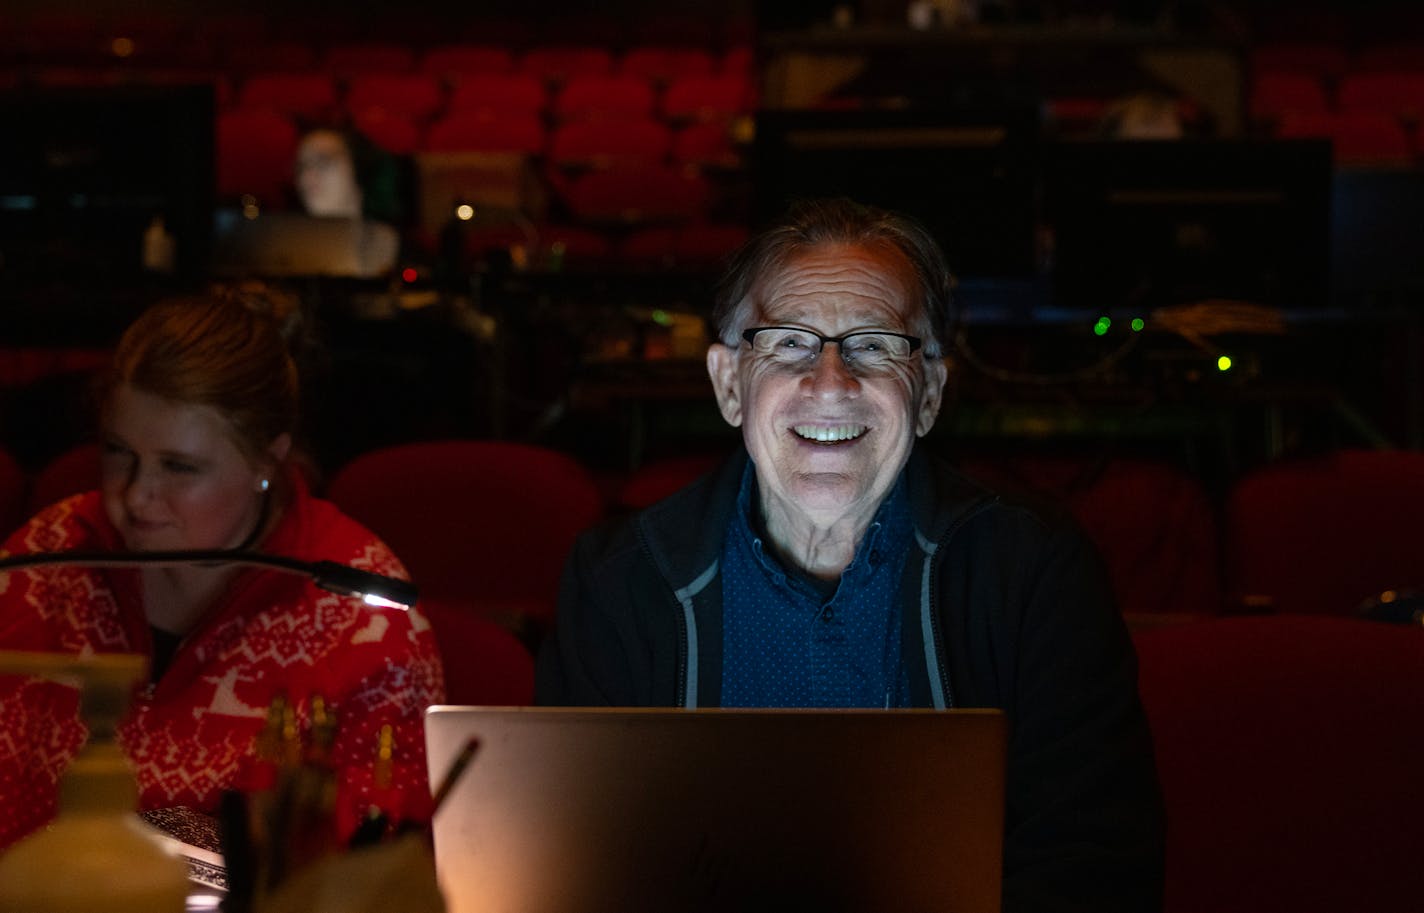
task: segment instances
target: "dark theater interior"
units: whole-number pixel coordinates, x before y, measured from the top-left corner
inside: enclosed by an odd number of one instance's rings
[[[33,637],[5,601],[11,555],[65,550],[34,521],[57,503],[110,485],[114,391],[141,387],[119,369],[124,331],[157,303],[221,294],[280,302],[300,328],[286,343],[300,377],[299,425],[279,453],[314,501],[330,502],[393,552],[421,595],[411,641],[428,636],[445,704],[530,708],[575,577],[565,567],[581,533],[641,516],[744,450],[708,380],[714,297],[733,253],[800,200],[842,197],[911,216],[940,244],[953,277],[943,406],[918,446],[975,483],[1076,526],[1091,544],[1130,647],[1166,814],[1161,910],[1176,913],[1414,912],[1424,908],[1424,173],[1424,6],[1404,0],[911,0],[549,3],[347,0],[6,0],[0,25],[0,528],[0,673],[25,671],[4,650],[145,653],[158,643]],[[279,893],[322,864],[349,865],[355,849],[315,851],[301,815],[279,803],[264,832],[202,807],[222,882],[189,872],[188,910],[316,909]],[[438,815],[432,852],[446,900],[410,893],[411,909],[659,909],[637,897],[485,906],[442,849]],[[401,862],[388,877],[434,887],[429,828],[349,822],[319,804],[309,807]],[[281,707],[250,708],[254,741],[282,783],[319,768],[320,711],[296,692],[286,722],[312,737],[300,764],[280,760]],[[312,137],[341,144],[357,193],[350,210],[323,209],[310,170],[333,167]],[[5,849],[25,832],[0,828],[0,902],[24,897]],[[757,905],[712,898],[696,909],[795,908],[798,896],[768,890]],[[354,912],[385,888],[332,868]],[[387,753],[369,776],[389,786],[391,726],[368,734]],[[984,903],[959,899],[933,909],[1000,910],[997,880]],[[1004,911],[1079,909],[1031,902],[1005,888]],[[232,548],[216,545],[104,543],[102,549]],[[270,525],[265,475],[251,546]],[[249,764],[223,774],[255,795]],[[14,689],[0,692],[0,720],[13,723]],[[873,901],[802,897],[848,911]],[[428,822],[442,795],[407,821]]]

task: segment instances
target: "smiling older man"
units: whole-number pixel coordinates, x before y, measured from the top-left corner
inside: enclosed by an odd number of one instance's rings
[[[622,524],[585,535],[569,560],[556,630],[539,657],[538,699],[543,704],[780,707],[998,707],[1010,721],[1004,900],[1005,910],[1151,910],[1161,905],[1162,821],[1151,746],[1136,690],[1134,654],[1091,547],[1073,529],[1013,505],[963,478],[915,442],[933,426],[941,404],[951,279],[936,243],[912,220],[843,200],[802,203],[737,254],[719,291],[707,364],[722,416],[742,430],[745,449],[718,471]]]

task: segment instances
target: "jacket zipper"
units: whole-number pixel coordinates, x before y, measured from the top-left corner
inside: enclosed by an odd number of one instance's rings
[[[938,557],[942,549],[946,549],[950,541],[968,521],[1000,501],[999,495],[990,495],[958,518],[945,532],[937,542],[935,554],[926,557],[931,562],[928,595],[931,604],[927,607],[937,667],[936,672],[939,678],[945,699],[945,709],[953,708],[953,698],[945,661],[945,651],[939,613],[935,609],[934,603],[938,592],[939,564]]]
[[[688,672],[687,666],[688,644],[688,634],[682,606],[675,589],[671,588],[664,573],[657,574],[669,588],[678,632],[678,637],[675,692],[674,697],[674,706],[681,707],[685,704]],[[634,526],[640,549],[653,568],[660,568],[648,543],[641,521]]]

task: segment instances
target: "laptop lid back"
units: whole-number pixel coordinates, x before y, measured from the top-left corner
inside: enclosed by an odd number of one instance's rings
[[[479,751],[434,817],[435,857],[450,913],[695,910],[889,910],[988,913],[999,910],[1006,726],[999,711],[586,710],[434,707],[426,715],[426,736],[432,783],[438,783],[467,740],[478,739]]]

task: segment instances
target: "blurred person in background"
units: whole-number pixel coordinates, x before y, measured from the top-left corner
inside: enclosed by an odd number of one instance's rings
[[[381,149],[359,132],[350,128],[318,127],[306,131],[299,140],[294,171],[295,187],[303,212],[314,217],[359,220],[362,224],[359,255],[360,271],[367,276],[387,273],[395,267],[401,251],[401,239],[397,227],[405,216],[401,202],[400,167],[395,157]]]

